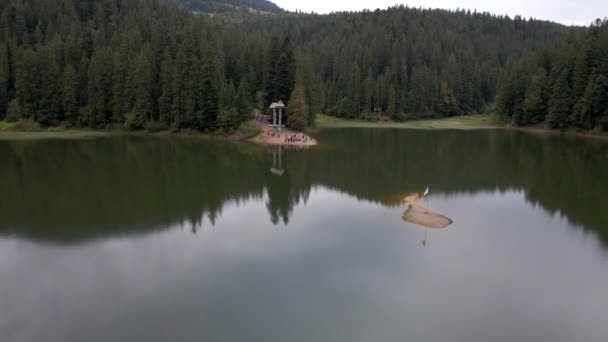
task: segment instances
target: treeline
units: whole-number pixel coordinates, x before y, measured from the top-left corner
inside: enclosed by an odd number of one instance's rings
[[[271,1],[263,0],[169,0],[175,3],[181,5],[190,10],[199,12],[214,13],[223,13],[232,11],[238,8],[244,8],[247,12],[249,8],[257,11],[278,13],[283,11],[281,8]]]
[[[556,47],[548,48],[537,54],[509,63],[501,82],[494,109],[500,117],[517,125],[534,125],[545,121],[553,128],[577,127],[583,129],[593,129],[599,126],[608,131],[608,21],[597,20],[586,33],[572,33]]]
[[[248,119],[254,108],[265,109],[272,101],[282,100],[288,104],[287,124],[300,130],[313,122],[315,113],[324,112],[341,117],[362,118],[382,113],[400,119],[428,116],[448,116],[481,111],[494,99],[499,78],[507,61],[557,41],[566,35],[568,29],[558,24],[464,11],[425,10],[396,7],[383,11],[323,15],[284,13],[268,15],[246,14],[238,10],[226,15],[195,15],[164,0],[8,0],[0,3],[0,120],[33,120],[43,125],[89,126],[95,128],[125,126],[132,129],[188,129],[229,132]]]
[[[267,37],[287,31],[302,55],[308,56],[319,79],[318,86],[309,92],[314,93],[313,111],[322,111],[339,117],[359,118],[381,113],[388,114],[397,120],[427,116],[449,116],[483,111],[493,102],[500,77],[508,60],[555,43],[565,36],[569,30],[580,31],[554,23],[518,17],[512,18],[468,11],[427,10],[399,6],[385,10],[337,13],[328,15],[296,14],[239,17],[235,25],[247,31],[260,32]],[[231,19],[225,19],[224,25],[230,25]]]

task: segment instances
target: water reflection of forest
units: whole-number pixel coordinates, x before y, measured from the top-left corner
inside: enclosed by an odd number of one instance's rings
[[[47,240],[72,241],[123,234],[152,232],[186,220],[196,226],[204,216],[214,223],[221,214],[222,208],[227,201],[253,199],[264,200],[272,223],[288,222],[294,206],[308,197],[313,186],[319,185],[346,193],[357,198],[392,206],[391,195],[433,184],[434,194],[456,194],[515,189],[524,191],[527,200],[551,212],[559,212],[572,222],[595,232],[608,244],[608,215],[601,215],[603,200],[608,193],[608,180],[604,172],[608,167],[608,143],[557,136],[540,136],[508,131],[430,131],[375,129],[338,129],[321,131],[319,138],[324,145],[310,150],[280,150],[242,143],[145,137],[106,138],[101,140],[0,142],[0,186],[3,195],[0,204],[0,233]]]

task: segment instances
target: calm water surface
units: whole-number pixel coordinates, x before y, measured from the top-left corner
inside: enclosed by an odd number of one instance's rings
[[[261,147],[253,144],[150,137],[113,137],[91,140],[0,141],[0,341],[430,341],[565,341],[607,341],[608,333],[608,144],[599,141],[494,130],[474,131],[437,131],[358,129],[322,130],[317,137],[324,145],[308,151]],[[431,186],[430,207],[453,218],[455,223],[445,230],[428,230],[402,221],[404,206],[399,200],[409,191],[422,191],[427,184]]]

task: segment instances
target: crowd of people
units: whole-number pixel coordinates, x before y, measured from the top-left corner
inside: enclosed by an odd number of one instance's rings
[[[288,129],[284,132],[277,131],[272,127],[267,125],[268,119],[266,116],[256,113],[254,118],[257,123],[259,123],[263,131],[263,135],[266,136],[266,140],[270,143],[280,144],[295,145],[314,145],[315,142],[314,139],[302,133],[294,133]]]
[[[299,134],[287,135],[285,137],[285,143],[295,144],[300,143],[306,144],[309,142],[307,141],[312,141],[312,138],[311,138],[307,136],[302,133],[297,133]]]
[[[308,144],[308,143],[313,141],[314,140],[310,137],[302,133],[292,134],[287,134],[270,131],[268,131],[264,134],[270,138],[274,138],[283,139],[286,144]]]

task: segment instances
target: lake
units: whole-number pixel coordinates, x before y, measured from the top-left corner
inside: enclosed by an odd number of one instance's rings
[[[501,130],[459,130],[323,129],[315,137],[322,143],[314,149],[304,150],[232,142],[171,137],[121,136],[79,140],[0,141],[0,341],[25,341],[468,341],[565,341],[606,341],[608,330],[608,144],[598,140]],[[430,185],[429,207],[455,220],[447,229],[428,229],[405,222],[403,197],[410,192],[421,192]]]

